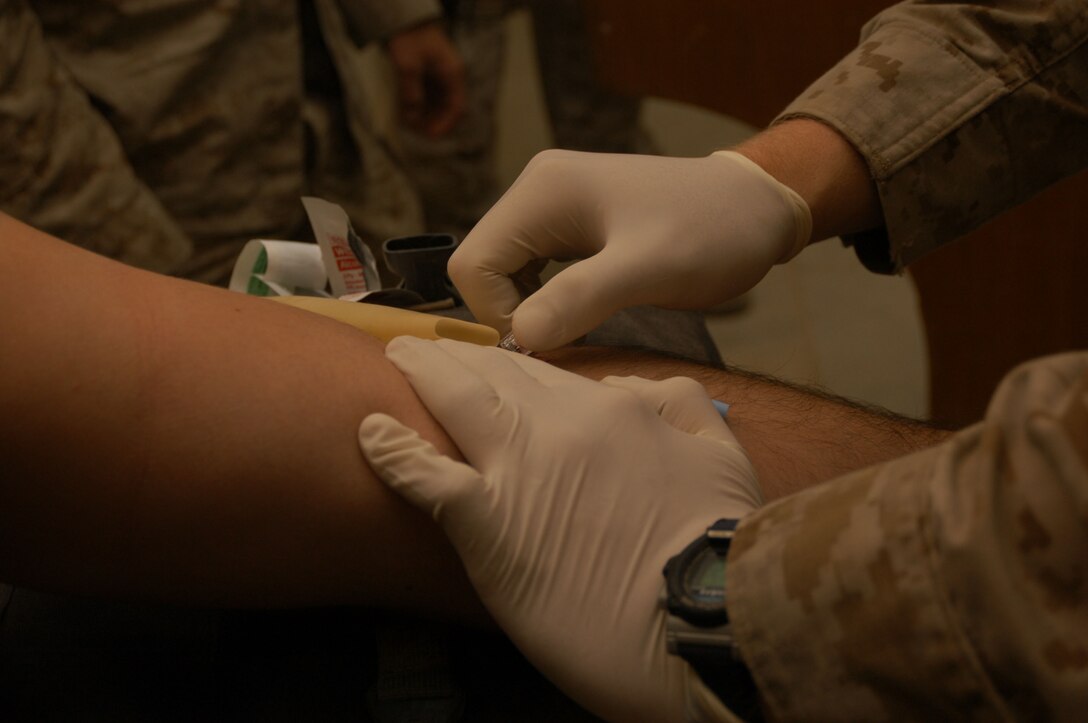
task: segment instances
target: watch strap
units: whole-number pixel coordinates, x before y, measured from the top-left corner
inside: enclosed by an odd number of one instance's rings
[[[750,671],[741,660],[723,654],[722,649],[706,649],[714,652],[704,656],[692,648],[701,646],[686,646],[681,648],[680,655],[690,664],[705,686],[710,690],[737,716],[745,721],[760,723],[764,720],[757,689]]]
[[[758,693],[753,677],[734,646],[727,612],[724,608],[715,614],[704,612],[698,614],[683,604],[683,596],[676,593],[680,589],[684,568],[695,558],[701,545],[708,546],[724,558],[727,554],[739,522],[735,519],[719,519],[666,565],[664,572],[666,579],[666,603],[671,617],[667,636],[669,652],[679,656],[689,663],[704,685],[708,689],[737,716],[747,721],[764,721]],[[729,584],[725,575],[725,590]]]

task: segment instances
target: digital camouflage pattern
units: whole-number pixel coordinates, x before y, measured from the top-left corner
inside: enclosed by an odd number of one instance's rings
[[[840,131],[865,156],[877,185],[887,226],[882,230],[849,238],[865,265],[878,272],[897,271],[944,243],[961,236],[1002,211],[1024,201],[1048,185],[1088,165],[1088,4],[1086,0],[1012,0],[961,4],[917,1],[900,3],[879,14],[863,28],[860,45],[801,94],[778,118],[807,117],[819,119]]]
[[[840,478],[769,506],[748,517],[739,532],[729,560],[729,607],[739,645],[773,717],[785,720],[1079,720],[1088,709],[1088,352],[1036,360],[1011,372],[996,392],[984,421],[934,448]],[[860,240],[859,257],[884,271],[897,269],[1088,164],[1088,3],[1074,0],[958,5],[930,2],[901,2],[866,25],[860,46],[803,93],[781,117],[814,117],[840,130],[866,156],[880,189],[887,230]]]
[[[376,38],[441,14],[436,0],[316,0],[302,4],[293,0],[0,0],[0,209],[43,230],[130,264],[214,282],[224,281],[242,244],[253,237],[292,238],[306,227],[299,196],[312,193],[342,204],[368,241],[419,231],[423,217],[413,191],[372,131],[362,84],[358,41]]]
[[[729,609],[740,648],[774,717],[786,720],[1081,720],[1088,709],[1088,353],[1072,353],[1034,361],[1011,372],[1000,386],[983,421],[934,448],[849,475],[761,509],[744,521],[729,558]]]
[[[436,140],[403,130],[396,145],[402,152],[401,159],[424,203],[429,227],[437,231],[452,231],[463,237],[501,195],[494,167],[497,135],[495,115],[504,60],[505,20],[508,14],[522,7],[531,13],[536,59],[554,147],[575,150],[617,153],[655,153],[654,144],[639,123],[641,99],[608,90],[599,84],[593,74],[592,32],[588,25],[585,0],[459,0],[451,31],[468,73],[468,105],[465,116],[449,134]]]

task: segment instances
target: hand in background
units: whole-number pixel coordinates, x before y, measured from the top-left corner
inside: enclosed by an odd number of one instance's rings
[[[463,61],[439,22],[435,21],[404,30],[387,40],[387,49],[397,75],[398,95],[402,122],[412,130],[434,137],[442,136],[449,132],[465,111],[465,73]]]
[[[806,201],[747,158],[725,151],[701,159],[554,151],[538,153],[507,192],[468,235],[450,261],[449,274],[478,319],[505,334],[512,326],[518,344],[534,351],[550,350],[576,339],[622,308],[642,304],[684,309],[705,308],[740,295],[756,284],[774,265],[794,257],[811,237],[812,221]],[[523,301],[512,278],[542,259],[580,259]]]
[[[658,604],[664,563],[719,517],[742,517],[761,503],[761,490],[747,456],[698,383],[682,377],[656,383],[632,377],[594,382],[522,355],[455,342],[433,342],[401,337],[388,344],[387,357],[404,373],[425,405],[456,442],[469,464],[442,456],[412,430],[386,415],[371,415],[360,424],[359,442],[370,465],[387,484],[438,522],[455,546],[476,590],[496,621],[534,664],[570,696],[599,715],[616,720],[681,720],[702,684],[686,662],[665,652],[665,614]]]

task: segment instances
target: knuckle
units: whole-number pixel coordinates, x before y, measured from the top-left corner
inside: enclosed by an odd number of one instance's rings
[[[646,404],[638,393],[628,388],[616,387],[607,387],[600,408],[605,409],[605,418],[614,420],[619,415],[627,417],[640,412],[646,408]]]
[[[534,173],[553,173],[566,167],[569,159],[569,154],[565,151],[557,149],[547,149],[536,153],[526,167],[526,172],[531,171]]]
[[[697,398],[706,397],[705,387],[697,381],[689,377],[677,376],[661,381],[662,387],[672,396],[691,398],[693,397]]]
[[[639,377],[630,375],[625,376],[613,375],[609,375],[602,378],[601,382],[613,387],[629,388],[634,384],[638,383]]]
[[[447,264],[447,272],[454,284],[477,273],[479,266],[479,256],[476,250],[477,243],[469,244],[467,238],[451,256]]]

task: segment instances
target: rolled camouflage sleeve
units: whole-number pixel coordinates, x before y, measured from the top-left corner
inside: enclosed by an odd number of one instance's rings
[[[0,0],[0,206],[5,212],[43,230],[126,263],[162,272],[174,271],[192,251],[189,240],[133,171],[113,130],[51,52],[36,16],[24,0]]]
[[[353,38],[360,44],[382,40],[402,30],[443,17],[443,11],[437,0],[338,0]]]
[[[886,9],[864,27],[859,46],[800,95],[776,121],[803,116],[820,120],[841,132],[864,156],[878,187],[886,227],[845,239],[870,269],[883,272],[898,271],[931,250],[970,231],[997,214],[1028,199],[1047,186],[1088,165],[1088,4],[1085,0],[1009,1],[976,4],[913,0]]]
[[[1079,720],[1088,709],[1088,352],[1041,359],[1014,370],[1001,384],[982,423],[961,432],[940,446],[838,479],[762,509],[745,520],[738,533],[728,562],[729,610],[739,647],[773,716],[785,720]]]

